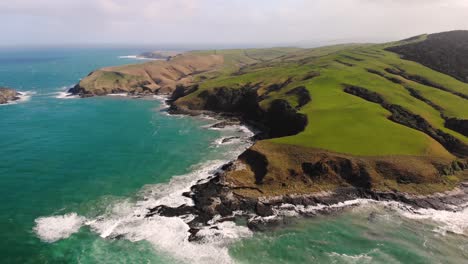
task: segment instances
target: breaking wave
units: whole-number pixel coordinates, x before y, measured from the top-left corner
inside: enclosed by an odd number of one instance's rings
[[[150,184],[143,187],[137,195],[137,202],[130,199],[109,205],[104,214],[97,217],[87,218],[73,213],[62,215],[36,218],[35,234],[43,241],[51,243],[66,238],[79,231],[80,227],[86,227],[106,239],[126,239],[133,242],[145,240],[151,243],[156,249],[166,252],[183,261],[198,263],[232,263],[227,246],[241,238],[249,237],[253,234],[247,227],[238,225],[233,222],[218,222],[214,219],[210,226],[202,228],[197,234],[202,238],[195,242],[189,242],[190,228],[188,224],[195,217],[189,214],[181,217],[165,217],[157,215],[145,217],[149,210],[160,205],[175,207],[183,205],[192,205],[193,201],[182,193],[189,192],[191,186],[209,179],[226,163],[241,154],[252,143],[247,140],[252,136],[251,132],[247,133],[247,128],[240,127],[236,131],[238,137],[245,139],[228,145],[222,160],[211,160],[195,166],[191,172],[180,176],[174,176],[168,183]]]

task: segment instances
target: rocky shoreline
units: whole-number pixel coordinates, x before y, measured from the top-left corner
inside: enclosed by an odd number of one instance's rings
[[[190,241],[197,241],[203,238],[198,231],[215,223],[238,220],[246,222],[248,228],[254,231],[262,231],[289,223],[293,219],[297,217],[312,217],[319,214],[330,214],[359,204],[359,200],[363,200],[379,202],[398,202],[412,210],[421,209],[429,209],[451,211],[460,211],[468,207],[468,182],[463,182],[453,190],[429,195],[416,195],[397,191],[381,192],[359,187],[341,187],[333,191],[304,194],[292,194],[269,197],[261,197],[255,198],[242,196],[235,193],[236,188],[252,188],[235,186],[226,181],[226,175],[231,171],[236,170],[236,166],[242,166],[236,161],[232,161],[222,166],[211,178],[200,181],[191,187],[191,191],[182,194],[193,200],[193,205],[184,205],[177,207],[170,207],[163,205],[150,208],[145,217],[150,217],[157,215],[168,217],[178,217],[192,215],[194,219],[187,223],[190,227]],[[266,137],[263,125],[234,114],[201,110],[179,109],[173,104],[174,100],[166,100],[170,107],[168,111],[171,114],[180,114],[193,116],[203,114],[221,120],[210,127],[217,129],[235,125],[245,125],[259,131],[253,138],[253,140]],[[464,173],[468,167],[463,164],[460,173]]]
[[[263,231],[276,226],[286,224],[290,221],[291,211],[294,217],[311,217],[321,214],[329,214],[360,204],[357,200],[361,199],[384,202],[398,202],[412,209],[429,209],[449,211],[461,211],[468,206],[468,182],[461,183],[459,187],[447,192],[423,196],[396,192],[381,192],[351,187],[340,188],[332,192],[325,192],[303,195],[288,195],[255,199],[236,195],[231,187],[224,182],[224,174],[236,164],[230,163],[223,166],[222,170],[206,182],[200,182],[193,186],[189,192],[183,195],[189,197],[195,202],[193,206],[184,205],[174,208],[162,205],[150,209],[146,217],[150,217],[156,214],[168,217],[191,215],[195,216],[193,220],[187,224],[190,226],[190,240],[202,239],[196,235],[200,229],[210,225],[215,222],[233,221],[237,219],[244,219],[251,230],[256,231]],[[290,211],[290,214],[282,214],[281,211]]]
[[[20,93],[13,89],[4,87],[0,87],[0,104],[7,104],[7,103],[21,99],[20,95],[21,95]]]

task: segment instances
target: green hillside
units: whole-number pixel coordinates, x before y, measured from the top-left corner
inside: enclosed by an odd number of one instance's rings
[[[307,116],[309,122],[305,131],[293,136],[272,139],[273,142],[320,148],[338,152],[359,155],[430,155],[446,157],[451,155],[438,142],[422,132],[387,119],[390,113],[379,105],[343,92],[344,85],[352,85],[362,87],[380,94],[390,103],[399,105],[424,118],[434,127],[447,133],[466,143],[468,138],[455,131],[445,128],[442,116],[468,119],[468,106],[465,99],[451,92],[458,92],[468,95],[468,84],[442,74],[416,63],[400,59],[398,55],[384,50],[384,45],[340,46],[335,50],[328,47],[309,50],[294,50],[285,55],[274,50],[261,52],[265,58],[241,69],[239,74],[234,71],[224,72],[212,79],[202,82],[198,91],[179,100],[181,105],[185,101],[197,103],[201,92],[219,87],[239,88],[249,84],[260,84],[259,95],[266,93],[267,87],[273,84],[280,84],[291,78],[287,85],[279,90],[268,93],[269,97],[259,103],[265,110],[271,101],[278,98],[287,100],[294,108],[298,104],[296,96],[287,93],[298,86],[305,86],[313,100],[299,110]],[[413,74],[419,75],[445,86],[449,91],[444,91],[406,79],[397,75],[386,72],[387,68],[399,68]],[[406,87],[412,88],[443,109],[436,109],[427,103],[415,98]],[[244,50],[226,51],[231,60],[246,61]],[[317,73],[315,78],[303,80],[309,73]],[[386,78],[394,78],[402,83],[396,83]],[[378,71],[382,76],[368,71]],[[224,54],[222,50],[216,54]]]
[[[423,35],[396,42],[381,44],[346,44],[310,49],[284,48],[195,51],[176,56],[168,62],[152,62],[144,64],[115,67],[99,70],[83,80],[75,88],[83,96],[102,95],[102,91],[138,93],[143,90],[159,93],[172,93],[172,111],[196,114],[206,110],[234,114],[262,129],[261,139],[239,157],[238,163],[247,166],[239,166],[225,174],[224,181],[235,189],[237,194],[247,196],[264,196],[314,192],[349,186],[384,191],[397,191],[428,193],[450,189],[466,177],[468,150],[468,85],[458,74],[463,74],[468,67],[468,62],[460,62],[456,59],[468,44],[468,31],[459,31],[430,35]],[[453,71],[445,64],[433,63],[439,56],[448,61],[457,61],[457,70]],[[415,45],[421,45],[432,52],[411,56]],[[128,79],[139,80],[130,87],[124,87]],[[455,46],[448,52],[444,44]],[[414,60],[403,60],[402,54]],[[107,78],[102,83],[99,76]]]

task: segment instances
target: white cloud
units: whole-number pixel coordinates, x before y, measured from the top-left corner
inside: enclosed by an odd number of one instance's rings
[[[380,41],[396,39],[426,32],[434,32],[455,29],[468,29],[468,1],[463,0],[262,0],[131,0],[17,0],[0,2],[0,29],[3,33],[3,42],[14,44],[27,42],[46,43],[68,42],[73,43],[208,43],[285,43],[310,42],[327,40],[348,41]]]

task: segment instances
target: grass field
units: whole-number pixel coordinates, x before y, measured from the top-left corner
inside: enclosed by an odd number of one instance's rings
[[[399,76],[388,73],[384,69],[397,67],[409,73],[422,76],[455,92],[468,94],[468,85],[449,76],[437,72],[414,62],[403,60],[396,54],[383,50],[387,45],[364,45],[344,45],[306,50],[302,49],[264,50],[260,52],[239,50],[217,51],[217,55],[225,53],[231,63],[214,78],[201,83],[200,90],[182,99],[187,101],[194,100],[204,90],[208,90],[218,87],[242,87],[249,83],[260,84],[259,94],[264,92],[266,87],[272,84],[282,83],[289,79],[293,80],[280,90],[270,93],[268,98],[259,103],[266,110],[273,99],[285,99],[293,105],[297,105],[297,98],[286,93],[297,86],[306,86],[313,100],[299,111],[307,115],[309,123],[304,132],[293,136],[271,139],[272,142],[319,148],[342,153],[371,156],[380,155],[423,155],[447,157],[451,154],[436,141],[424,133],[389,120],[390,113],[379,105],[343,92],[343,84],[359,86],[378,93],[389,103],[399,105],[424,118],[433,126],[467,143],[468,138],[456,132],[444,127],[444,120],[441,115],[463,119],[468,118],[468,105],[465,99],[451,93],[405,79]],[[444,110],[438,111],[428,104],[412,96],[405,86],[415,89],[423,96]],[[368,72],[368,69],[376,70],[385,76],[399,79],[402,83],[395,83],[384,77]],[[319,72],[320,76],[304,81],[303,77],[311,72]],[[257,58],[255,62],[248,62],[251,57]],[[242,67],[232,61],[242,62]],[[240,74],[233,74],[240,69]]]

